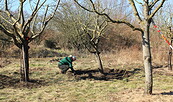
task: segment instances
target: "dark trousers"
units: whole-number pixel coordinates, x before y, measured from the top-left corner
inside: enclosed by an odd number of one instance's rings
[[[69,69],[69,65],[58,65],[58,66],[61,71],[61,73],[67,73],[65,72]]]

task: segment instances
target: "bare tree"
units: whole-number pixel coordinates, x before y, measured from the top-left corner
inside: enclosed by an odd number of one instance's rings
[[[172,29],[173,21],[173,13],[171,9],[172,9],[171,5],[167,5],[167,9],[170,10],[165,14],[168,16],[162,16],[163,18],[162,19],[164,22],[162,27],[161,28],[163,32],[164,34],[165,32],[165,34],[170,40],[170,44],[172,47],[173,39],[173,27]],[[169,45],[168,58],[168,70],[172,70],[172,49]],[[163,11],[165,11],[164,9]]]
[[[27,18],[25,17],[24,4],[25,3],[28,1],[24,0],[19,0],[18,15],[16,16],[9,8],[8,4],[11,3],[7,0],[4,0],[4,10],[0,10],[0,19],[4,20],[2,21],[4,22],[0,22],[0,30],[13,39],[14,40],[12,40],[15,45],[22,50],[23,61],[23,65],[21,69],[21,81],[28,82],[29,80],[29,58],[28,51],[29,47],[28,44],[36,38],[41,35],[49,21],[52,19],[57,9],[60,2],[60,0],[57,0],[57,4],[53,6],[54,8],[54,9],[51,14],[50,12],[52,11],[48,8],[52,6],[49,6],[48,5],[44,8],[46,8],[43,14],[42,20],[39,22],[37,22],[37,18],[39,14],[39,11],[45,6],[45,2],[48,0],[43,0],[41,3],[41,0],[34,1],[35,3],[35,5],[31,5],[35,7],[31,7],[32,11],[30,16]],[[29,0],[30,4],[32,2],[32,0]]]
[[[60,32],[64,34],[61,34],[66,37],[61,39],[69,39],[71,43],[69,44],[73,44],[79,51],[83,49],[86,49],[91,53],[95,54],[98,62],[100,72],[103,73],[103,67],[100,55],[101,52],[99,47],[101,47],[100,42],[100,40],[104,34],[107,24],[106,18],[105,17],[90,13],[73,5],[73,3],[67,2],[69,3],[64,3],[62,8],[61,11],[62,12],[57,12],[57,14],[54,19],[55,25]]]
[[[173,8],[173,4],[165,3],[167,4],[163,6],[165,7],[161,8],[161,9],[157,14],[155,18],[156,20],[156,22],[159,26],[162,32],[163,34],[164,32],[164,36],[165,34],[167,38],[170,39],[170,44],[172,47],[173,37],[173,27],[172,29],[173,25],[173,11],[172,13]],[[170,47],[168,53],[168,70],[172,70],[172,48],[169,46]]]
[[[168,70],[172,70],[172,48],[169,48],[168,57]],[[171,33],[170,43],[171,41],[170,45],[171,43],[171,47],[173,42],[173,37]],[[172,27],[169,27],[169,31],[170,33],[173,32]],[[172,21],[172,18],[171,19]]]
[[[165,45],[168,44],[170,45],[167,47],[170,47],[168,53],[168,70],[172,70],[172,48],[171,48],[173,40],[173,27],[172,29],[173,25],[172,27],[173,23],[173,11],[172,13],[173,8],[173,4],[171,4],[168,2],[166,2],[164,6],[162,6],[164,7],[160,9],[158,13],[157,11],[155,18],[154,16],[155,27],[161,30],[161,34],[165,36],[167,38],[164,38],[165,42],[166,40]]]
[[[78,34],[79,36],[80,31],[75,30],[78,29],[79,25],[76,22],[77,18],[81,18],[79,16],[83,15],[84,13],[79,10],[70,2],[63,2],[61,6],[61,10],[60,8],[56,13],[55,17],[53,19],[51,24],[52,24],[54,28],[52,29],[56,29],[56,31],[60,32],[57,34],[59,34],[58,36],[60,40],[60,42],[58,42],[59,46],[64,46],[62,47],[70,49],[73,48],[78,50],[78,51],[84,48],[81,43]]]
[[[86,49],[89,49],[87,50],[91,53],[94,53],[95,54],[98,61],[99,69],[100,72],[103,73],[104,73],[104,71],[101,58],[100,55],[101,51],[99,51],[99,47],[102,47],[100,46],[99,46],[101,37],[104,35],[104,32],[108,24],[106,23],[108,23],[106,19],[101,17],[98,15],[93,18],[95,23],[91,24],[86,24],[88,25],[82,24],[82,27],[81,25],[83,32],[84,30],[84,34],[87,36],[89,43],[89,45],[92,47],[87,47],[86,45],[88,44],[82,43],[84,44]]]
[[[148,94],[152,94],[153,81],[152,74],[152,61],[151,57],[150,40],[150,35],[149,30],[152,18],[153,18],[158,11],[162,6],[166,0],[156,0],[152,1],[148,0],[143,0],[140,2],[137,0],[128,0],[133,10],[133,13],[140,27],[136,27],[128,21],[119,19],[117,20],[112,19],[108,14],[103,12],[103,13],[98,11],[95,6],[94,2],[91,0],[89,0],[93,9],[89,9],[86,7],[85,7],[76,0],[74,0],[80,7],[90,12],[94,12],[99,15],[106,16],[111,22],[121,24],[125,24],[131,28],[135,31],[135,30],[140,31],[142,35],[142,39],[143,55],[144,64],[145,72],[145,93]],[[142,6],[143,11],[140,16],[140,13],[137,7],[137,4]]]

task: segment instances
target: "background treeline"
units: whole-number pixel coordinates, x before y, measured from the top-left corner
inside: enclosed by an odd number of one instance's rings
[[[55,56],[55,49],[60,50],[60,49],[73,50],[81,52],[87,52],[86,46],[89,48],[91,48],[89,40],[85,33],[84,27],[87,29],[95,29],[95,22],[99,20],[99,22],[106,20],[106,18],[102,17],[96,20],[96,14],[84,10],[77,6],[74,2],[70,1],[64,1],[60,6],[55,16],[43,33],[39,38],[35,39],[30,45],[30,57],[46,57]],[[136,31],[132,31],[130,28],[125,25],[119,24],[113,24],[108,22],[108,24],[104,30],[101,36],[99,36],[99,50],[106,53],[110,52],[115,53],[119,51],[136,49],[136,51],[141,51],[141,37],[140,33]],[[127,20],[135,25],[136,21],[133,16],[132,11],[129,7],[129,3],[125,0],[111,1],[112,0],[104,1],[104,0],[97,3],[97,7],[107,13],[112,17],[116,19],[122,19]],[[166,34],[168,38],[171,38],[172,24],[172,18],[173,12],[171,4],[165,4],[163,8],[159,12],[154,19],[155,23],[160,26],[162,31]],[[0,31],[0,56],[5,57],[10,56],[17,57],[21,54],[19,49],[15,47],[10,38],[6,36]],[[151,27],[151,42],[152,52],[153,50],[156,56],[161,51],[166,53],[166,51],[169,47],[165,43],[155,29]],[[53,48],[54,50],[49,51]],[[41,15],[38,19],[42,17]],[[92,36],[94,39],[94,34]],[[15,10],[14,13],[15,15]],[[138,53],[140,52],[135,52]],[[158,55],[161,56],[163,55]]]

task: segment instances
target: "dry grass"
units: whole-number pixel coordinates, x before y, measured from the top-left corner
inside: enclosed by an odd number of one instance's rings
[[[19,70],[20,64],[18,59],[10,59],[11,63],[0,69],[0,75],[3,75],[3,78],[6,78],[8,80],[1,80],[0,99],[1,102],[44,102],[172,102],[173,97],[172,88],[173,81],[172,78],[173,73],[167,74],[165,73],[169,72],[164,68],[159,69],[155,69],[154,76],[154,89],[153,91],[154,95],[148,96],[143,95],[144,81],[144,72],[141,61],[142,60],[140,51],[133,49],[127,49],[123,51],[115,54],[111,53],[107,54],[102,54],[103,63],[105,68],[124,69],[134,72],[134,74],[127,78],[121,79],[122,80],[117,79],[113,79],[108,81],[102,80],[76,80],[75,77],[70,76],[61,74],[60,75],[57,66],[57,62],[48,62],[53,58],[30,58],[30,77],[32,81],[28,84],[20,83],[16,81],[19,77]],[[78,57],[78,60],[74,64],[74,69],[97,69],[98,65],[94,55],[82,55],[82,57]],[[10,83],[5,81],[14,82]],[[138,71],[134,71],[135,68]]]

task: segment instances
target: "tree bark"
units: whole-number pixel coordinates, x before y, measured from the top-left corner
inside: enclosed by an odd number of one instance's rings
[[[99,71],[103,74],[104,73],[103,66],[100,56],[100,54],[101,53],[97,52],[95,54],[98,61],[99,67]]]
[[[29,41],[25,40],[22,45],[22,55],[23,57],[22,62],[23,64],[21,70],[21,81],[28,82],[29,80],[29,57],[28,48],[29,50],[28,46],[28,42]]]
[[[149,18],[149,15],[151,15],[150,12],[151,14],[149,6],[149,0],[145,0],[144,9],[144,17],[143,24],[140,24],[141,28],[143,28],[143,32],[144,31],[142,35],[142,39],[143,43],[142,45],[143,49],[143,58],[144,62],[145,74],[145,88],[144,93],[147,94],[152,94],[153,83],[152,68],[151,50],[150,45],[150,32],[149,32],[151,21],[152,18]]]
[[[145,94],[152,94],[153,81],[152,76],[152,68],[151,53],[150,44],[149,33],[149,29],[150,25],[149,21],[146,20],[144,24],[145,24],[144,27],[145,27],[144,30],[144,34],[142,34],[143,46],[142,44],[143,50],[143,58],[144,62],[145,74]]]
[[[168,58],[168,70],[172,70],[172,47],[171,49],[170,47],[169,51],[168,55],[169,53]],[[171,39],[171,46],[172,44],[172,37]]]

